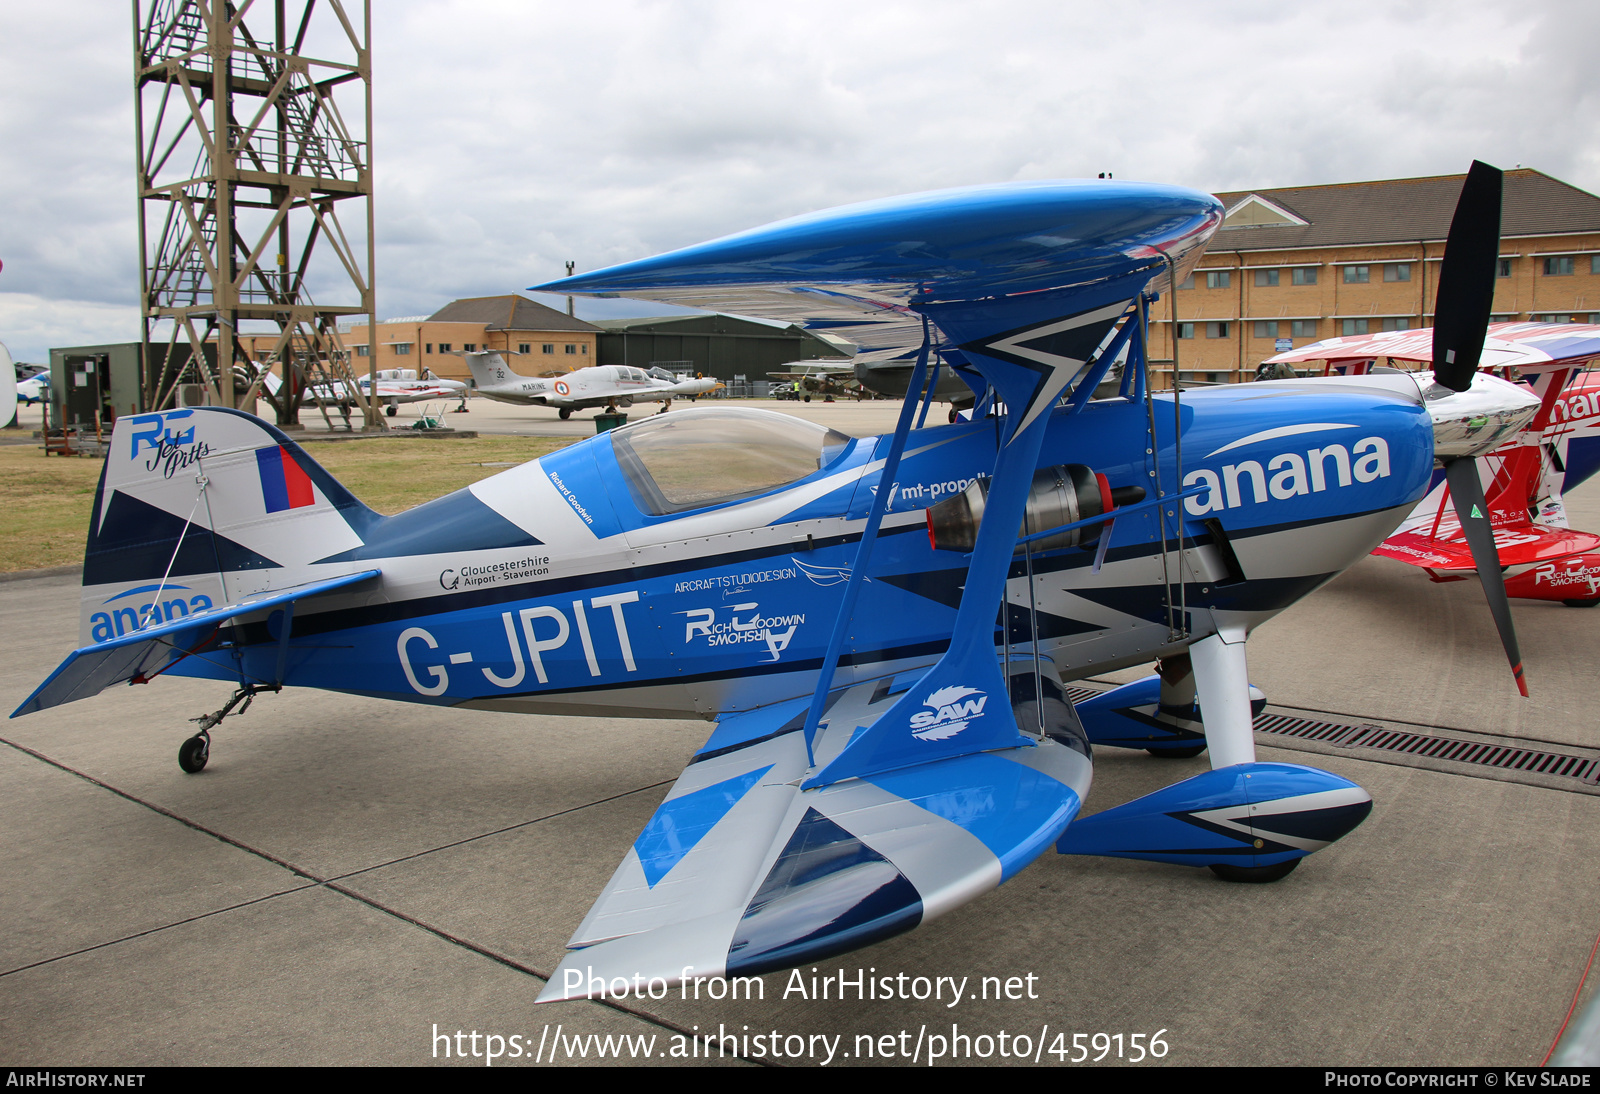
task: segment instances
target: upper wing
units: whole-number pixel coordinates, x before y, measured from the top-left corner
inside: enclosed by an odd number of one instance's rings
[[[543,1002],[582,998],[610,991],[618,976],[629,985],[659,979],[670,985],[698,977],[755,975],[852,950],[913,928],[993,888],[1044,851],[1074,817],[1091,780],[1088,752],[1047,738],[1039,745],[941,760],[802,791],[809,765],[802,726],[809,699],[802,698],[724,718],[653,815],[569,943],[569,952],[539,998]],[[868,726],[922,675],[921,671],[855,685],[834,693],[815,745],[819,766],[831,761],[860,727]]]

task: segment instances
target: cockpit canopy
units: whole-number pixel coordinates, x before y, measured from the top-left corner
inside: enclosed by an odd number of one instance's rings
[[[651,515],[666,515],[759,495],[805,478],[832,463],[850,444],[853,439],[836,431],[786,415],[750,408],[695,408],[655,416],[610,432],[613,449],[637,506]]]

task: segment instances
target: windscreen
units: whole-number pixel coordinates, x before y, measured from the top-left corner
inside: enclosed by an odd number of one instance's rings
[[[697,408],[658,415],[611,432],[613,448],[635,501],[645,513],[664,515],[754,496],[802,479],[833,461],[852,441],[849,437],[819,425],[774,412],[743,408]]]

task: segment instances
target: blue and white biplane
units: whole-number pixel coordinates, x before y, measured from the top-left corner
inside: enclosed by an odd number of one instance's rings
[[[119,419],[97,496],[82,575],[82,645],[16,711],[20,715],[168,673],[230,681],[238,690],[179,751],[185,771],[204,768],[216,722],[261,690],[308,686],[429,704],[552,714],[706,718],[715,725],[583,921],[541,999],[572,999],[618,983],[763,973],[862,947],[947,912],[1006,880],[1047,849],[1206,866],[1233,880],[1273,880],[1360,823],[1371,804],[1360,786],[1312,767],[1256,762],[1245,648],[1251,630],[1369,553],[1423,497],[1437,456],[1474,456],[1521,427],[1537,404],[1469,364],[1423,391],[1410,376],[1367,376],[1154,392],[1144,349],[1150,300],[1187,277],[1224,214],[1212,196],[1168,186],[1083,181],[983,186],[877,201],[797,218],[684,250],[539,287],[564,294],[614,293],[825,325],[864,345],[915,350],[918,392],[933,350],[972,387],[973,420],[922,428],[928,405],[907,400],[893,435],[858,440],[775,412],[703,407],[632,423],[392,517],[374,514],[273,426],[228,409],[183,409]],[[1212,770],[1076,823],[1098,744],[1190,757],[1209,747]],[[1073,708],[1062,681],[1155,659],[1163,672]]]

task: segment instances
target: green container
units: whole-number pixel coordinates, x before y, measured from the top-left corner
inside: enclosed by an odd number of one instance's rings
[[[597,414],[594,420],[596,432],[598,434],[617,428],[627,423],[629,417],[625,414],[619,413],[617,414]]]

